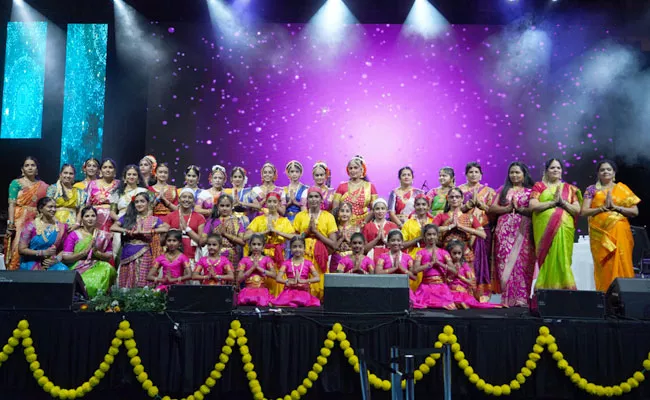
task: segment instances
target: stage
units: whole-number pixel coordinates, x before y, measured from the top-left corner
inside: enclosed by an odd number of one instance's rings
[[[0,337],[9,339],[21,320],[27,320],[40,365],[51,382],[64,388],[76,388],[91,377],[106,355],[121,321],[129,320],[143,368],[161,394],[179,398],[189,396],[201,387],[217,363],[234,320],[240,321],[258,380],[266,398],[273,399],[292,393],[307,377],[335,323],[339,322],[356,354],[363,348],[368,358],[380,363],[388,362],[391,345],[406,348],[431,348],[447,324],[452,327],[468,363],[485,382],[496,385],[509,384],[526,364],[542,326],[547,326],[563,356],[581,377],[598,385],[617,385],[643,370],[642,364],[650,350],[650,322],[625,320],[545,320],[529,316],[527,310],[517,309],[413,312],[409,315],[328,315],[319,310],[283,310],[279,313],[246,309],[231,314],[51,312],[0,312]],[[512,392],[512,398],[573,399],[590,397],[566,376],[545,346],[537,366],[520,389]],[[359,378],[346,358],[337,339],[326,364],[304,398],[361,398]],[[124,344],[107,374],[85,399],[144,399],[149,397],[137,381]],[[51,399],[36,382],[23,354],[23,347],[19,345],[0,368],[0,387],[3,399]],[[221,375],[207,398],[253,398],[237,342]],[[452,360],[453,399],[475,399],[489,397],[468,380],[456,361]],[[442,398],[442,358],[416,385],[417,398]],[[640,383],[626,398],[644,399],[650,395],[647,383]],[[381,379],[390,379],[387,371],[379,370],[371,364],[369,369]],[[373,398],[389,398],[389,392],[372,388]],[[424,357],[417,357],[416,367],[425,362]]]

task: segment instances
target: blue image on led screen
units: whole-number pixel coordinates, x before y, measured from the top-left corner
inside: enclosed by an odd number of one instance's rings
[[[106,68],[107,52],[108,25],[104,24],[68,24],[67,35],[63,114],[60,164],[69,163],[75,166],[79,179],[81,175],[81,167],[84,161],[89,157],[101,158],[104,118]]]
[[[0,138],[7,139],[41,139],[42,125],[44,81],[47,37],[47,22],[8,22],[7,33],[3,96],[2,105],[2,120],[0,132]]]

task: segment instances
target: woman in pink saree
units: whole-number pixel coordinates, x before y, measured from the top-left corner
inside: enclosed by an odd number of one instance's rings
[[[117,220],[117,215],[111,211],[112,200],[120,184],[119,180],[115,179],[116,169],[116,163],[111,159],[105,159],[101,165],[101,178],[90,182],[87,188],[87,199],[86,204],[94,207],[97,212],[97,228],[103,231],[109,232],[114,220]]]
[[[508,176],[504,185],[498,189],[489,211],[492,214],[498,216],[497,224],[494,232],[492,287],[494,293],[501,293],[501,304],[511,307],[524,307],[528,306],[535,266],[535,253],[532,232],[531,212],[529,208],[531,189],[534,183],[525,164],[518,162],[512,162],[508,169]]]

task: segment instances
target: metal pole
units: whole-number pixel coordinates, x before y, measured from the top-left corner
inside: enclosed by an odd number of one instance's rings
[[[414,386],[415,382],[413,374],[414,370],[415,361],[413,355],[405,355],[405,373],[407,377],[406,380],[406,387],[405,400],[415,400],[415,390]]]
[[[390,348],[390,358],[391,360],[390,365],[392,370],[391,375],[391,400],[403,400],[403,395],[401,387],[401,375],[398,373],[399,369],[399,349],[396,345]]]
[[[451,393],[451,347],[448,343],[443,346],[443,374],[444,396],[444,400],[451,400],[452,396]]]
[[[365,352],[362,347],[359,351],[359,366],[360,380],[362,396],[362,400],[370,400],[371,397],[370,392],[368,374],[367,364],[365,358]]]

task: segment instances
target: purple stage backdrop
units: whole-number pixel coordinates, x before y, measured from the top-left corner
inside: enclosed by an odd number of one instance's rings
[[[590,87],[581,85],[586,64],[604,50],[598,46],[610,35],[604,28],[552,25],[545,27],[452,26],[438,37],[430,40],[404,35],[402,25],[352,25],[340,44],[322,43],[308,25],[274,25],[233,34],[215,34],[209,25],[187,25],[164,26],[164,34],[154,35],[154,41],[168,50],[159,60],[149,91],[147,147],[161,161],[169,161],[176,184],[182,184],[182,171],[188,164],[200,164],[205,172],[211,165],[242,166],[249,172],[249,185],[260,182],[259,169],[267,160],[279,167],[279,186],[289,182],[282,169],[289,160],[298,159],[305,167],[304,183],[312,183],[311,167],[315,161],[326,160],[333,172],[332,186],[346,179],[345,164],[353,155],[360,154],[367,160],[369,177],[383,197],[398,184],[397,170],[407,164],[415,170],[415,186],[437,187],[437,170],[450,165],[457,171],[457,184],[464,183],[464,165],[469,161],[479,161],[484,169],[484,181],[497,188],[504,182],[509,162],[519,160],[529,164],[534,180],[539,180],[544,159],[557,156],[565,161],[567,180],[584,186],[592,180],[595,160],[612,151],[611,135],[598,127],[599,110],[584,103]],[[204,172],[200,182],[207,187],[208,179]]]

